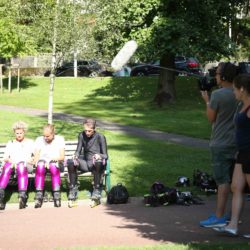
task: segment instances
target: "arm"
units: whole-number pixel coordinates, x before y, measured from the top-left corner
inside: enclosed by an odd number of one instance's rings
[[[78,140],[77,149],[76,147],[75,156],[78,158],[79,157],[83,146],[83,138],[82,133],[79,133]]]
[[[38,162],[40,158],[40,154],[41,150],[36,148],[34,151],[34,163],[37,164],[37,162]]]
[[[107,146],[106,140],[105,136],[101,135],[100,136],[100,154],[101,152],[100,156],[104,159],[106,160],[108,159]]]
[[[6,146],[5,151],[3,157],[3,162],[11,162],[9,163],[13,162],[11,160],[11,155],[10,157],[11,153],[11,150],[10,150],[12,142],[10,141],[9,141]]]
[[[210,107],[210,103],[209,96],[207,91],[201,91],[201,94],[204,101],[206,105],[206,112],[207,118],[210,123],[214,123],[216,119],[217,113],[217,111],[216,111]]]

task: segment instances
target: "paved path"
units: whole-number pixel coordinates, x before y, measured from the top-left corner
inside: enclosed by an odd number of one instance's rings
[[[103,204],[95,208],[90,208],[87,201],[82,201],[77,208],[68,208],[66,202],[63,203],[61,208],[54,208],[52,203],[45,203],[41,209],[34,209],[34,204],[30,202],[28,207],[24,210],[19,210],[16,205],[7,204],[6,211],[0,211],[1,232],[0,237],[0,250],[17,249],[32,250],[81,247],[116,246],[131,246],[135,247],[173,243],[218,243],[247,242],[247,240],[241,237],[231,237],[219,234],[211,229],[200,228],[198,224],[199,220],[204,219],[210,212],[214,210],[215,204],[214,199],[207,199],[204,205],[198,205],[186,206],[174,205],[166,207],[162,207],[148,208],[144,206],[140,198],[132,198],[128,204],[116,205],[109,205]],[[243,218],[243,222],[240,227],[242,232],[246,233],[248,229],[250,214],[249,216],[250,202],[247,202]]]
[[[203,148],[208,148],[208,141],[206,140],[199,139],[180,135],[163,132],[130,126],[122,125],[101,120],[97,120],[97,126],[105,130],[116,131],[122,132],[128,134],[135,135],[146,138],[160,140],[169,141],[171,142],[188,146]],[[47,111],[43,110],[27,108],[18,107],[10,106],[0,105],[0,109],[3,110],[21,113],[25,113],[25,114],[43,117],[47,117]],[[69,114],[61,113],[53,113],[53,119],[59,120],[63,120],[69,122],[82,123],[83,117],[78,116]]]

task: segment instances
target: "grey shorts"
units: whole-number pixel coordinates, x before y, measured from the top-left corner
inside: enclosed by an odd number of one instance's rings
[[[227,147],[223,148],[219,147],[210,147],[212,157],[212,161],[213,175],[215,180],[217,184],[218,185],[230,183],[235,162],[236,148],[231,148]]]

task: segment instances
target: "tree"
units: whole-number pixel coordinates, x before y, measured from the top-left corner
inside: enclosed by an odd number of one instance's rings
[[[100,42],[100,48],[104,55],[111,59],[117,50],[126,40],[134,39],[140,45],[136,55],[139,60],[146,61],[159,58],[161,67],[174,68],[174,56],[177,54],[190,55],[194,55],[203,60],[212,60],[221,58],[221,56],[228,56],[232,54],[235,45],[231,40],[228,33],[229,27],[235,20],[236,15],[246,4],[246,0],[224,0],[220,1],[212,0],[181,0],[177,1],[173,0],[146,0],[142,1],[126,0],[118,0],[111,3],[106,0],[103,0],[97,17],[96,33],[96,37]],[[161,105],[175,101],[176,97],[174,82],[175,82],[175,72],[168,70],[162,70],[159,78],[158,89],[154,101]]]
[[[68,58],[72,58],[72,56],[75,51],[79,51],[83,52],[88,47],[87,44],[88,40],[91,20],[91,14],[88,10],[91,2],[85,1],[51,0],[45,0],[40,2],[39,10],[39,14],[32,23],[32,28],[36,37],[37,43],[40,47],[41,51],[51,52],[52,54],[49,96],[48,111],[48,123],[53,123],[53,97],[55,82],[55,71],[59,64],[64,60]]]
[[[1,28],[0,33],[0,57],[10,59],[9,58],[36,52],[36,44],[33,38],[31,28],[24,23],[21,17],[23,13],[20,10],[21,2],[18,0],[9,1],[7,0],[2,0],[0,4],[0,24]]]

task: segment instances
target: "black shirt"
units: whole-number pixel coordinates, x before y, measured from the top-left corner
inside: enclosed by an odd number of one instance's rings
[[[91,137],[87,137],[84,131],[80,133],[79,134],[78,139],[78,143],[77,148],[75,154],[78,158],[80,155],[84,155],[83,156],[86,161],[92,161],[94,153],[95,154],[99,154],[102,158],[103,159],[107,160],[108,158],[107,149],[107,145],[105,136],[97,132],[94,133]]]

